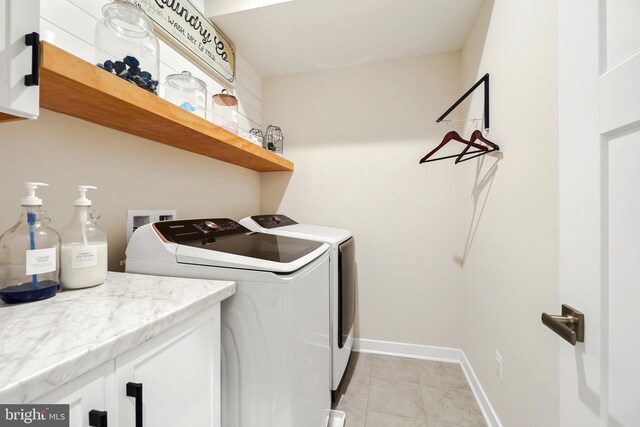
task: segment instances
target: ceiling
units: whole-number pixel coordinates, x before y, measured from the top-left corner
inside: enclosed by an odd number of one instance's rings
[[[290,74],[339,67],[460,50],[484,0],[297,0],[273,2],[263,1],[255,2],[258,7],[241,10],[228,9],[228,13],[210,16],[214,23],[234,42],[237,52],[246,59],[264,77]]]

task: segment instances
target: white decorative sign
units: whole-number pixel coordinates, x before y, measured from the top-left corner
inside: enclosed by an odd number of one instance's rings
[[[214,70],[229,82],[233,82],[235,78],[235,49],[231,41],[223,34],[188,0],[128,0],[145,12],[156,23],[156,28],[161,30],[159,34],[193,58],[198,60],[209,68]]]

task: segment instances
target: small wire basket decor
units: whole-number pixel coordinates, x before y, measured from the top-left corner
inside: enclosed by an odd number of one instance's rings
[[[263,148],[274,152],[278,154],[283,154],[283,144],[284,138],[282,134],[281,128],[277,126],[269,125],[266,130],[264,135],[263,142]]]

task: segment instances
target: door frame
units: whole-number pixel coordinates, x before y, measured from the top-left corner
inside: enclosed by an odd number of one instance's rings
[[[559,411],[561,427],[600,425],[601,397],[601,377],[600,364],[603,345],[601,341],[601,300],[599,296],[604,273],[604,254],[601,244],[605,230],[603,174],[602,156],[605,151],[599,137],[598,77],[601,67],[600,48],[600,0],[561,0],[559,4],[559,251],[559,295],[561,303],[566,303],[585,313],[585,341],[573,347],[561,341],[559,348]]]

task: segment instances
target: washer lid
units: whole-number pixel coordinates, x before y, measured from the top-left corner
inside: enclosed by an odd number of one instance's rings
[[[251,233],[213,242],[191,242],[178,245],[176,252],[176,261],[180,263],[265,271],[280,273],[289,273],[302,268],[326,252],[329,246],[323,243],[260,233]]]
[[[154,223],[155,230],[166,243],[178,243],[175,255],[178,263],[249,269],[287,273],[301,268],[318,257],[328,249],[328,245],[318,242],[261,233],[254,233],[232,220],[224,218],[211,218],[160,222]]]

